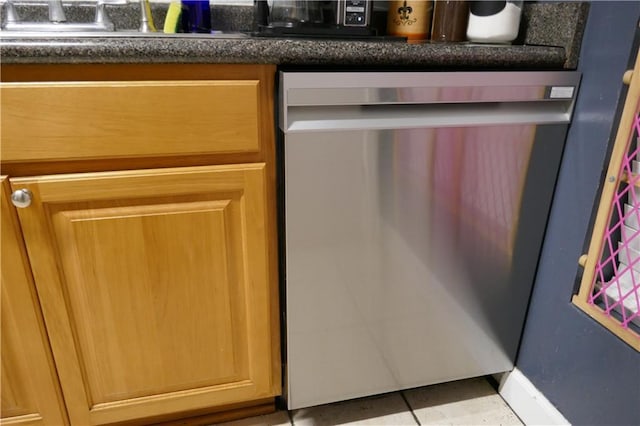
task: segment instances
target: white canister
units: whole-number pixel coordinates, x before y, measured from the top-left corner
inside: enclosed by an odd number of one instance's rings
[[[522,11],[522,1],[471,1],[467,31],[467,39],[472,42],[491,43],[509,43],[517,38],[519,29]]]

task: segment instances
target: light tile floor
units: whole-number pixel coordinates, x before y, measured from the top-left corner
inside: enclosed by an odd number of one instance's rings
[[[497,393],[493,386],[484,378],[474,378],[399,392],[291,411],[279,411],[273,414],[224,423],[225,426],[252,426],[256,425],[285,426],[380,425],[521,425],[523,424]]]

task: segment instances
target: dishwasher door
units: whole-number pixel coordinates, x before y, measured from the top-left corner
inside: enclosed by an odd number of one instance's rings
[[[579,78],[576,72],[496,73],[281,73],[280,148],[284,186],[281,202],[284,309],[286,345],[285,370],[286,398],[290,409],[510,370],[514,364]]]

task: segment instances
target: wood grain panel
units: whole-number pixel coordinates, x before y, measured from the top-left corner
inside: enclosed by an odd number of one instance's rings
[[[55,371],[53,367],[47,339],[40,314],[40,308],[36,297],[16,215],[9,198],[10,192],[6,178],[2,176],[1,187],[1,228],[2,232],[1,269],[1,355],[2,358],[0,422],[4,425],[14,424],[27,425],[54,425],[67,424],[64,408],[61,400]]]
[[[3,124],[1,154],[3,162],[49,161],[156,156],[187,155],[213,153],[247,153],[260,151],[259,102],[260,82],[256,80],[237,81],[219,80],[215,81],[162,81],[3,83],[0,87],[1,119]]]
[[[197,167],[138,171],[78,174],[11,179],[14,188],[29,188],[34,194],[33,205],[19,212],[62,386],[72,423],[101,424],[120,422],[270,397],[279,392],[279,384],[273,384],[270,298],[273,286],[268,271],[265,164]]]
[[[55,232],[61,255],[72,312],[84,320],[75,324],[92,402],[102,403],[247,379],[245,301],[241,286],[229,284],[244,283],[241,246],[240,193],[234,193],[232,199],[197,201],[152,199],[154,204],[115,207],[110,203],[104,207],[94,204],[63,204],[52,211]]]
[[[10,64],[4,63],[1,68],[0,81],[7,82],[50,81],[119,81],[130,80],[137,81],[160,80],[254,80],[266,77],[271,81],[276,71],[276,66],[269,64],[179,64],[140,63],[96,64]]]

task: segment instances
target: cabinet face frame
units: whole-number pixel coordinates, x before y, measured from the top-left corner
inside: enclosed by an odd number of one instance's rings
[[[265,164],[193,167],[123,172],[111,172],[48,176],[12,179],[13,190],[27,188],[33,193],[33,205],[18,211],[47,326],[65,400],[72,424],[104,424],[204,409],[210,407],[275,396],[279,391],[280,382],[274,383],[272,372],[271,296],[270,292],[265,179]],[[67,251],[75,246],[61,244],[60,225],[60,213],[73,213],[74,207],[88,202],[88,220],[99,218],[94,203],[118,206],[131,204],[133,216],[148,205],[137,201],[146,197],[152,207],[155,199],[167,202],[178,200],[169,214],[181,213],[180,200],[184,200],[186,210],[193,209],[192,201],[209,195],[222,200],[229,193],[240,194],[235,229],[223,230],[242,233],[242,259],[238,260],[245,275],[242,282],[228,282],[229,286],[240,285],[247,301],[244,309],[246,328],[241,331],[247,343],[247,353],[234,355],[246,358],[239,376],[228,382],[198,388],[173,390],[132,398],[96,403],[92,402],[91,391],[95,392],[95,379],[92,385],[87,378],[87,365],[96,365],[83,361],[79,341],[81,317],[74,318],[78,311],[72,312],[71,276],[76,272],[63,259],[62,250]],[[224,211],[225,200],[212,203]],[[162,215],[162,210],[154,210],[151,214]],[[67,205],[71,207],[69,212],[64,211]],[[79,253],[79,260],[87,253]],[[151,283],[139,281],[143,286]]]
[[[15,210],[11,204],[9,184],[6,175],[0,178],[1,192],[0,197],[2,224],[1,268],[2,272],[1,284],[2,342],[2,410],[0,422],[4,425],[63,425],[68,423],[61,396],[56,372],[51,357],[49,345],[40,310]]]

